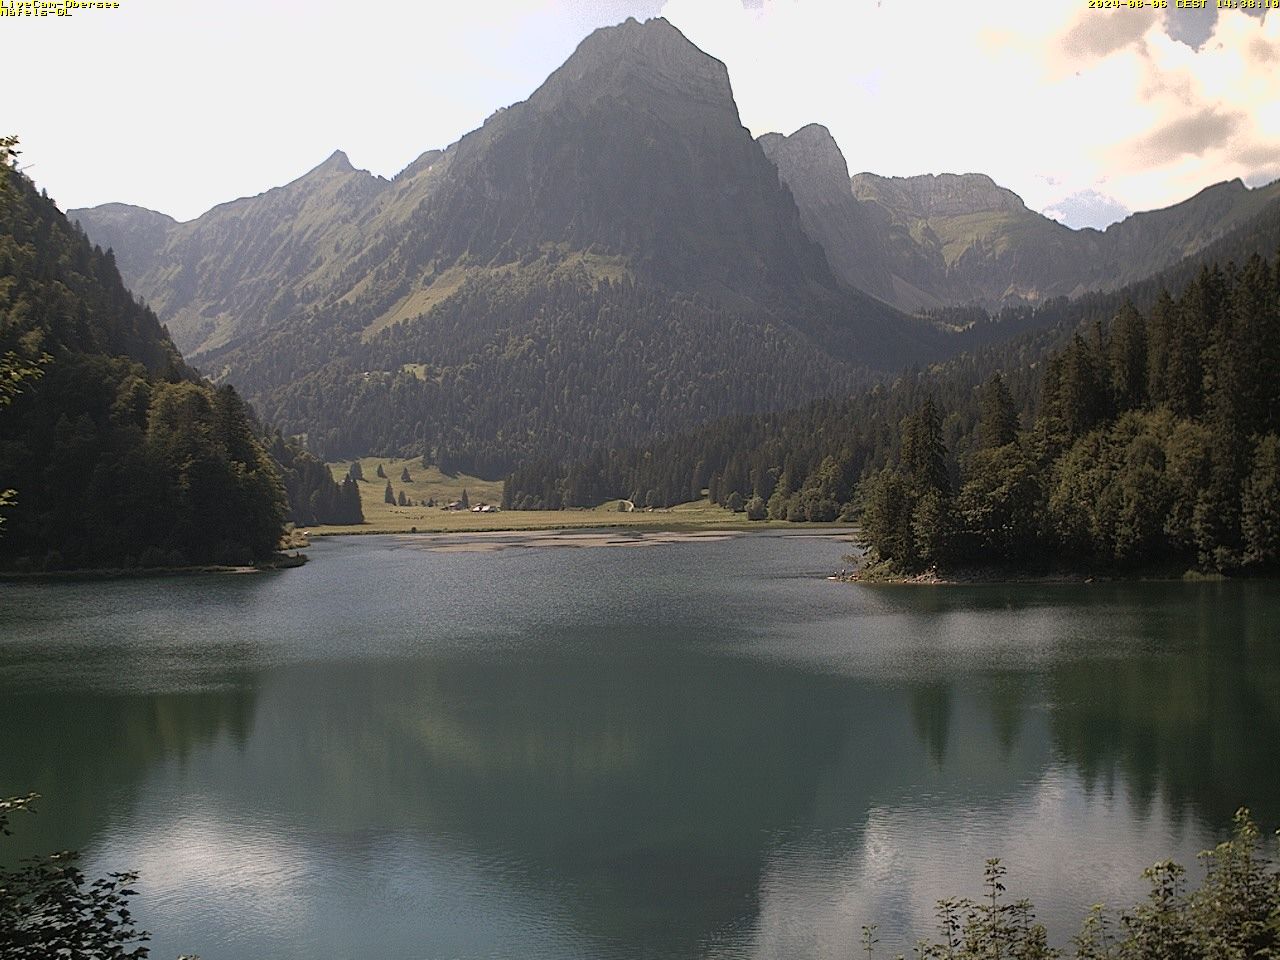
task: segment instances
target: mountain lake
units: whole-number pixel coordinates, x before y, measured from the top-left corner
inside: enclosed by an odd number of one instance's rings
[[[877,922],[881,957],[934,932],[937,898],[979,894],[985,857],[1004,858],[1011,895],[1030,897],[1056,944],[1073,935],[1091,903],[1129,906],[1146,895],[1142,868],[1171,856],[1201,875],[1194,855],[1229,835],[1233,811],[1247,804],[1266,832],[1280,824],[1280,587],[1270,582],[863,586],[826,580],[850,548],[847,537],[784,532],[688,538],[634,535],[331,538],[313,544],[305,568],[275,573],[110,581],[0,584],[0,794],[41,793],[36,816],[18,815],[5,857],[79,848],[89,874],[138,870],[136,913],[157,959],[198,952],[205,960],[525,958],[847,958],[857,953],[861,925]]]

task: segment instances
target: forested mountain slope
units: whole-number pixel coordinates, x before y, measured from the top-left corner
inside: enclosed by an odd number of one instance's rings
[[[1066,446],[1124,414],[1170,408],[1175,418],[1203,418],[1210,409],[1248,410],[1229,433],[1221,422],[1211,435],[1234,437],[1231,483],[1244,483],[1242,471],[1262,435],[1276,428],[1261,397],[1279,337],[1280,286],[1269,262],[1280,248],[1280,203],[1274,203],[1260,215],[1156,277],[1114,292],[1005,310],[1001,320],[976,322],[962,336],[976,344],[972,351],[929,369],[915,369],[887,384],[775,414],[731,418],[662,443],[605,452],[567,466],[547,461],[527,464],[508,478],[505,500],[510,507],[577,505],[622,497],[657,506],[695,498],[708,486],[714,501],[776,518],[810,520],[859,516],[858,484],[887,468],[908,478],[890,492],[914,506],[890,513],[900,532],[908,528],[925,479],[900,466],[917,458],[910,451],[926,422],[930,449],[943,454],[929,466],[957,492],[978,475],[971,471],[981,449],[1046,415],[1068,425],[1065,431],[1038,427],[1031,446],[1052,463]],[[1246,551],[1238,504],[1226,513],[1230,537],[1218,542],[1208,526],[1192,537],[1184,526],[1179,538],[1129,552],[1105,546],[1087,562],[1110,564],[1169,560],[1223,567],[1242,562]],[[966,544],[980,543],[981,516],[970,502]],[[1227,407],[1214,408],[1228,375],[1241,391]],[[1013,562],[1027,553],[999,552],[987,542],[989,562]],[[1004,415],[1004,427],[982,426],[983,410],[994,407]],[[1049,516],[1047,502],[1035,501],[1022,516]],[[1020,331],[1021,335],[994,343],[995,331]],[[909,566],[926,556],[911,547]],[[1244,357],[1223,373],[1227,356]],[[1049,553],[1068,557],[1057,543]]]
[[[122,284],[111,255],[91,246],[82,233],[11,164],[7,142],[0,164],[0,354],[37,370],[0,414],[0,485],[16,490],[16,503],[7,508],[0,544],[0,564],[43,567],[248,562],[270,556],[278,541],[286,505],[276,471],[257,439],[249,412],[231,387],[215,389],[194,379],[153,313],[136,302]]]
[[[187,224],[118,204],[74,213],[100,243],[118,243],[137,285],[202,371],[243,391],[265,418],[324,458],[413,454],[492,478],[533,457],[566,458],[674,434],[726,415],[776,410],[847,390],[910,363],[929,363],[1030,328],[1046,315],[1028,310],[978,324],[955,304],[1037,303],[1146,276],[1254,217],[1276,191],[1224,183],[1170,210],[1138,215],[1106,231],[1072,231],[1041,216],[985,177],[852,178],[831,136],[820,126],[754,141],[740,121],[725,68],[661,19],[596,30],[529,99],[502,110],[444,151],[429,151],[390,181],[353,169],[341,152],[285,187],[223,205]],[[862,291],[905,306],[931,309],[929,320],[912,320]]]
[[[866,369],[889,370],[940,351],[942,334],[837,281],[820,246],[806,235],[790,193],[738,117],[724,65],[700,51],[661,19],[597,30],[528,100],[496,113],[479,129],[386,182],[353,170],[340,155],[286,187],[220,207],[191,223],[172,226],[162,247],[151,245],[154,216],[126,231],[117,208],[75,212],[92,235],[119,237],[143,271],[136,286],[172,324],[178,341],[203,370],[242,389],[264,416],[329,458],[371,453],[449,454],[462,468],[493,474],[534,453],[564,454],[684,428],[736,411],[774,408],[851,386]]]
[[[998,377],[982,389],[976,450],[951,465],[942,429],[943,410],[929,397],[901,423],[896,454],[885,469],[866,478],[860,489],[862,531],[873,563],[897,573],[975,566],[1101,570],[1173,564],[1223,572],[1270,570],[1280,561],[1280,384],[1273,375],[1280,363],[1280,257],[1271,262],[1255,255],[1240,266],[1206,267],[1177,299],[1164,294],[1144,313],[1126,304],[1110,323],[1080,335],[1045,359],[1038,416],[1027,430],[1020,430],[1015,404]]]

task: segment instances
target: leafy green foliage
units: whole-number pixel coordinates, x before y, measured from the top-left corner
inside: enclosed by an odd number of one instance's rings
[[[121,960],[148,957],[148,934],[135,928],[129,904],[137,874],[128,872],[115,872],[90,881],[77,866],[78,855],[67,851],[26,859],[14,868],[0,869],[0,960],[59,960],[70,957],[86,960]],[[0,800],[0,837],[10,835],[9,821],[11,814],[30,811],[37,796],[33,795]]]
[[[1244,559],[1246,563],[1270,565],[1279,560],[1280,542],[1280,437],[1273,433],[1268,433],[1260,439],[1255,448],[1252,468],[1245,482],[1241,505],[1241,527],[1244,544]]]
[[[0,409],[6,407],[21,390],[23,383],[39,376],[40,368],[37,364],[12,349],[0,356]],[[18,141],[16,136],[0,136],[0,203],[5,203],[12,191],[9,182],[9,170],[19,152],[16,148]],[[16,502],[16,491],[12,489],[0,489],[0,531],[4,528],[3,510]],[[0,285],[0,292],[5,288]]]
[[[987,861],[984,873],[984,896],[977,900],[953,898],[939,901],[937,911],[939,940],[921,940],[912,955],[920,960],[1068,960],[1265,960],[1280,955],[1280,875],[1274,862],[1263,853],[1259,830],[1245,809],[1236,814],[1234,836],[1201,856],[1207,870],[1200,886],[1188,892],[1185,867],[1165,860],[1143,871],[1152,888],[1146,901],[1117,914],[1097,904],[1087,914],[1069,952],[1050,946],[1043,926],[1035,921],[1033,904],[1024,899],[1010,901],[1006,895],[1007,868],[997,859]],[[874,953],[876,926],[863,926],[861,948],[870,958]]]

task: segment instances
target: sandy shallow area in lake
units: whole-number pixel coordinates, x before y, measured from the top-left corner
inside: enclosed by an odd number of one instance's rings
[[[641,531],[631,532],[608,530],[573,532],[561,530],[522,532],[481,532],[453,534],[401,535],[395,539],[405,544],[434,552],[456,552],[460,553],[489,552],[518,548],[564,547],[571,548],[614,547],[644,547],[665,544],[716,542],[741,537],[743,533],[732,531],[691,532],[687,531]]]

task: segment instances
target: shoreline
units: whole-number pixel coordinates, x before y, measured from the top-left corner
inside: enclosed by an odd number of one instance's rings
[[[542,528],[519,530],[480,530],[381,534],[408,548],[444,553],[483,553],[514,549],[556,548],[561,549],[632,548],[679,544],[712,543],[752,536],[802,537],[816,539],[839,540],[846,536],[839,530],[761,530],[757,528],[713,528],[703,525],[678,527],[671,524],[660,528],[640,528],[635,526],[605,527],[593,525],[562,528]]]
[[[1139,570],[1128,573],[1109,571],[1102,572],[1068,571],[1021,573],[995,568],[972,568],[941,573],[931,570],[912,575],[890,574],[872,570],[869,576],[865,567],[839,571],[825,578],[830,581],[875,586],[958,586],[1011,585],[1058,585],[1104,583],[1206,583],[1245,579],[1217,574],[1207,574],[1189,569],[1179,571],[1169,568]]]
[[[296,553],[289,555],[283,555],[273,562],[251,565],[222,565],[210,564],[172,567],[125,567],[77,568],[62,570],[36,571],[0,571],[0,582],[19,582],[132,579],[143,579],[204,574],[221,574],[238,575],[266,573],[297,568],[309,561],[305,554]]]
[[[327,527],[290,532],[287,547],[293,553],[282,553],[272,562],[255,565],[223,565],[209,564],[173,567],[114,567],[24,571],[0,569],[0,582],[82,581],[140,579],[206,574],[259,574],[300,567],[309,561],[307,555],[298,551],[316,539],[386,536],[409,542],[419,541],[429,549],[452,552],[479,552],[512,547],[576,547],[654,545],[662,543],[695,542],[764,533],[786,536],[829,538],[852,537],[854,526],[837,522],[796,524],[785,521],[731,521],[715,523],[681,520],[628,523],[601,522],[584,511],[583,521],[550,526],[513,526],[500,523],[465,529],[450,528],[364,529],[354,527]],[[500,537],[512,537],[513,543],[499,542]]]
[[[564,529],[540,529],[508,531],[451,531],[440,533],[388,534],[406,546],[433,552],[462,553],[493,552],[510,549],[551,548],[589,549],[594,548],[630,548],[693,543],[712,543],[763,534],[782,537],[802,537],[832,540],[841,539],[841,533],[829,531],[763,531],[756,529],[713,529],[706,527],[688,528],[640,529],[633,526],[628,528],[608,527],[576,527]]]
[[[343,526],[317,525],[308,527],[303,533],[310,538],[389,535],[402,536],[488,534],[525,534],[553,532],[598,530],[648,532],[775,532],[786,531],[801,534],[810,531],[847,531],[851,534],[857,529],[851,524],[835,522],[798,524],[787,521],[707,521],[679,519],[632,522],[602,520],[600,514],[590,515],[583,510],[583,519],[545,524],[514,525],[500,521],[463,527],[455,526],[382,525],[366,524]]]

